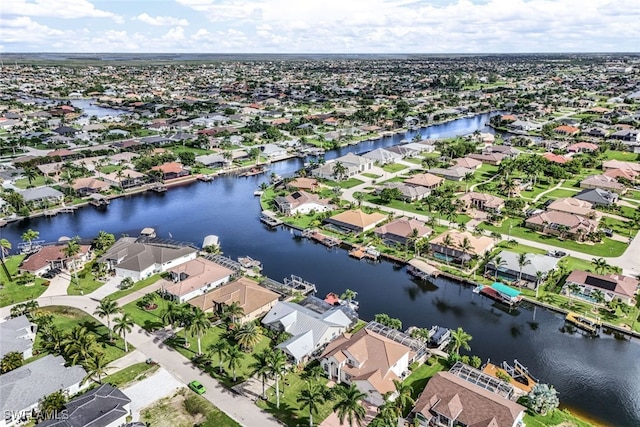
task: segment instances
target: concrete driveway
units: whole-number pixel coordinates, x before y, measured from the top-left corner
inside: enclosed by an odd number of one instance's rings
[[[179,389],[185,386],[173,377],[167,370],[161,368],[151,376],[133,385],[122,390],[124,394],[128,396],[131,400],[131,408],[133,420],[138,421],[140,417],[140,411],[160,399],[164,397],[173,395]]]

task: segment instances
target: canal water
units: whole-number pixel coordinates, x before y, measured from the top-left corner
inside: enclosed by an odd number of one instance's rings
[[[112,200],[106,211],[87,206],[76,213],[49,218],[37,218],[11,224],[1,229],[1,237],[9,239],[16,247],[22,233],[29,228],[39,231],[42,239],[55,242],[61,235],[91,237],[102,229],[117,235],[137,235],[143,227],[154,227],[160,237],[192,242],[199,246],[206,234],[219,235],[225,255],[235,258],[248,255],[263,262],[265,274],[277,280],[296,274],[317,285],[319,297],[331,291],[339,293],[349,288],[358,292],[361,318],[371,320],[376,313],[387,313],[402,320],[404,328],[413,325],[427,327],[435,324],[453,328],[460,326],[473,336],[471,353],[497,363],[517,359],[542,381],[554,384],[559,392],[562,403],[608,425],[623,426],[640,426],[640,343],[636,340],[620,340],[608,335],[593,339],[574,333],[563,332],[563,317],[546,310],[524,306],[509,312],[465,287],[440,278],[432,284],[413,281],[404,268],[388,262],[374,264],[349,258],[343,249],[331,249],[297,237],[288,229],[271,230],[259,222],[260,205],[253,192],[268,175],[248,177],[220,177],[209,183],[200,182],[170,189],[164,194],[149,193]],[[463,119],[421,130],[423,137],[434,138],[466,134],[482,128],[489,115]],[[397,144],[403,139],[411,139],[416,132],[409,133],[328,152],[325,157],[330,159],[348,152],[360,153],[376,148]],[[301,158],[271,164],[270,171],[286,177],[302,166]]]

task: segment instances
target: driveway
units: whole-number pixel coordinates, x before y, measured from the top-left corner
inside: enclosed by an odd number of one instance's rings
[[[124,394],[131,399],[131,409],[133,420],[138,421],[140,417],[140,411],[160,399],[164,397],[173,395],[179,389],[185,386],[173,377],[167,370],[161,368],[151,376],[133,385],[122,390]]]

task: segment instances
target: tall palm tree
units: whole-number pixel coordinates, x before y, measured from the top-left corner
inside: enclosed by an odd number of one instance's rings
[[[96,336],[88,331],[86,327],[75,326],[65,337],[63,341],[64,351],[71,363],[75,365],[80,360],[85,361],[93,351],[96,345]]]
[[[324,385],[314,382],[307,381],[307,387],[301,390],[298,396],[298,402],[302,404],[302,408],[307,407],[309,408],[309,426],[313,427],[313,413],[317,414],[320,406],[326,401],[330,390]]]
[[[412,396],[413,390],[410,385],[406,385],[401,381],[394,378],[393,382],[397,395],[397,396],[394,402],[398,410],[401,415],[408,409],[412,407],[416,403]]]
[[[162,315],[162,320],[165,325],[170,325],[174,327],[179,324],[179,319],[181,307],[171,300],[167,305]]]
[[[262,333],[259,327],[255,323],[251,322],[247,322],[240,326],[235,334],[235,338],[240,345],[243,350],[251,352],[255,346],[261,341],[262,337]]]
[[[113,330],[118,334],[122,336],[124,342],[125,348],[125,352],[128,353],[128,344],[126,338],[126,334],[131,332],[133,327],[135,324],[133,319],[128,313],[124,313],[121,317],[116,318]]]
[[[89,357],[84,364],[84,368],[87,373],[86,377],[82,381],[83,383],[88,380],[93,379],[97,377],[97,382],[102,384],[102,377],[105,376],[110,368],[108,365],[109,363],[106,359],[104,352],[96,352]]]
[[[244,353],[237,345],[233,345],[228,347],[226,351],[226,355],[228,366],[232,370],[233,382],[236,382],[237,378],[236,375],[236,371],[239,366],[241,361],[244,357]]]
[[[2,264],[3,271],[4,271],[9,281],[12,281],[12,277],[10,273],[5,264],[5,257],[7,254],[9,250],[11,250],[12,246],[10,242],[6,239],[2,238],[1,240],[0,238],[0,260]]]
[[[350,289],[346,289],[344,293],[339,297],[346,300],[349,302],[349,303],[354,300],[357,296],[358,294],[359,293]]]
[[[271,352],[268,356],[270,371],[275,380],[276,392],[276,406],[279,410],[280,403],[279,380],[281,375],[285,368],[286,362],[286,356],[284,352],[279,349],[274,350],[276,351]]]
[[[18,368],[24,364],[24,358],[22,352],[13,351],[5,354],[2,358],[0,364],[0,373],[3,374]]]
[[[31,229],[28,229],[27,231],[23,233],[21,237],[23,241],[24,241],[28,243],[29,251],[31,251],[32,247],[32,242],[39,237],[39,232]]]
[[[531,260],[528,258],[528,254],[526,252],[524,253],[519,254],[517,262],[518,262],[519,270],[518,282],[521,283],[522,271],[524,267],[531,264]]]
[[[473,248],[473,246],[471,243],[469,238],[465,236],[460,244],[460,249],[463,253],[462,262],[465,263],[465,256],[471,252]]]
[[[400,414],[398,413],[398,409],[394,402],[390,401],[386,401],[382,405],[378,407],[378,415],[369,426],[373,427],[397,427]]]
[[[189,349],[190,345],[188,338],[188,333],[190,330],[195,314],[190,305],[187,304],[179,306],[178,321],[181,328],[182,326],[184,333],[184,343],[185,341],[184,347]]]
[[[115,314],[120,313],[122,309],[119,307],[118,303],[107,296],[101,300],[98,306],[94,312],[94,314],[101,318],[106,318],[109,332],[109,340],[112,341],[113,340],[112,335],[111,320],[111,316]]]
[[[196,307],[193,311],[193,317],[191,318],[191,322],[188,328],[191,335],[197,337],[198,351],[198,355],[202,355],[201,343],[201,339],[202,335],[206,333],[209,328],[211,327],[211,323],[208,318],[204,311]]]
[[[229,343],[225,340],[221,340],[209,345],[207,349],[212,358],[215,353],[219,361],[219,373],[222,373],[223,364],[225,360],[227,348],[229,347]]]
[[[254,355],[255,361],[249,366],[254,370],[254,374],[261,378],[262,384],[262,398],[266,401],[266,386],[265,388],[266,379],[270,376],[269,355],[273,350],[268,347],[261,352]]]
[[[347,172],[347,168],[344,165],[344,164],[339,161],[336,161],[334,165],[332,170],[333,174],[338,181],[342,180]]]
[[[451,337],[453,344],[453,351],[459,355],[460,348],[463,348],[468,351],[470,348],[469,341],[472,341],[472,336],[466,332],[460,327],[459,327],[451,332]]]
[[[595,273],[602,274],[610,268],[610,266],[604,258],[600,257],[601,258],[593,258],[591,262],[594,266]]]
[[[221,317],[227,321],[235,323],[245,314],[244,310],[238,301],[234,301],[230,304],[223,304]]]
[[[358,426],[362,426],[364,422],[366,414],[366,410],[362,405],[362,401],[367,398],[367,394],[360,391],[355,384],[352,384],[347,387],[341,387],[336,389],[338,396],[337,401],[333,407],[333,411],[335,411],[339,419],[341,424],[344,424],[346,418],[349,427]]]
[[[594,300],[595,304],[603,304],[605,301],[605,297],[603,291],[602,291],[598,289],[595,289],[590,292],[590,297]]]
[[[493,260],[493,265],[495,269],[494,277],[494,281],[497,281],[498,271],[499,273],[499,268],[505,265],[506,265],[506,261],[499,256],[496,256]]]
[[[568,293],[571,303],[573,304],[574,297],[580,290],[580,286],[575,283],[569,283],[567,286]]]
[[[453,245],[453,240],[449,232],[444,237],[442,241],[442,244],[445,248],[445,255],[447,263],[448,265],[449,261],[448,251]]]
[[[61,250],[67,259],[67,266],[70,272],[73,267],[75,283],[77,287],[78,285],[77,270],[74,258],[80,253],[81,249],[78,236],[68,241],[66,246]]]

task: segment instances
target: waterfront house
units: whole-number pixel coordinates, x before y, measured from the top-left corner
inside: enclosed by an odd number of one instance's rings
[[[409,178],[404,180],[404,183],[409,185],[416,186],[421,186],[429,189],[433,189],[438,188],[444,181],[445,179],[430,173],[423,173],[414,175]]]
[[[578,270],[574,270],[567,278],[563,287],[563,292],[567,294],[571,293],[569,286],[573,284],[578,286],[579,290],[573,295],[586,300],[593,302],[593,298],[591,294],[594,290],[598,290],[602,292],[606,303],[615,299],[623,302],[629,305],[635,305],[635,297],[638,290],[639,281],[632,277],[614,273],[604,275]]]
[[[270,159],[274,159],[288,155],[287,154],[287,149],[274,144],[266,144],[260,147],[262,155]]]
[[[525,286],[535,289],[540,280],[544,280],[550,273],[557,268],[558,258],[542,254],[526,253],[526,259],[527,263],[522,266],[522,271],[519,264],[519,254],[514,252],[504,250],[498,255],[502,261],[501,265],[496,266],[494,259],[490,260],[487,264],[487,273],[493,277],[496,275],[496,268],[498,278],[510,282],[516,282],[520,276],[520,270],[522,272],[521,279]],[[538,273],[540,273],[540,279],[538,279]]]
[[[598,221],[602,215],[599,212],[593,209],[593,205],[589,202],[574,198],[560,198],[553,201],[547,205],[546,210],[551,211],[565,212],[581,216]]]
[[[449,180],[456,182],[459,182],[463,180],[467,174],[474,174],[475,170],[462,167],[454,166],[446,169],[440,168],[433,168],[428,170],[428,173],[438,176],[444,177],[443,178]]]
[[[569,238],[574,240],[583,241],[589,233],[594,233],[597,229],[597,221],[578,215],[571,213],[556,211],[548,211],[532,215],[525,220],[525,227],[547,234],[555,235],[561,238]]]
[[[74,180],[70,186],[64,185],[65,187],[70,188],[75,192],[78,197],[83,197],[87,196],[91,194],[98,193],[109,189],[110,185],[103,180],[92,177],[87,177],[85,178],[79,178]]]
[[[620,183],[614,178],[609,177],[605,175],[590,175],[580,182],[580,188],[587,189],[596,189],[596,188],[615,192],[622,195],[626,192],[626,187]]]
[[[3,358],[7,353],[16,352],[22,354],[24,360],[33,356],[33,346],[35,339],[37,329],[37,325],[31,322],[25,314],[17,317],[12,318],[0,323],[0,358]]]
[[[21,424],[27,420],[22,418],[35,409],[43,398],[53,393],[61,390],[69,395],[74,395],[83,389],[88,383],[84,385],[81,384],[87,374],[81,365],[65,367],[66,362],[62,356],[47,355],[43,357],[4,374],[0,375],[0,409],[4,416],[0,418],[0,426],[13,426]]]
[[[619,196],[617,193],[597,188],[595,189],[587,189],[583,190],[579,193],[572,197],[575,199],[582,200],[590,203],[595,206],[607,206],[607,207],[615,205],[619,198]]]
[[[259,318],[273,308],[279,300],[280,295],[260,285],[256,282],[246,277],[240,277],[238,279],[211,290],[205,294],[189,300],[189,304],[199,308],[206,312],[212,312],[221,313],[224,307],[236,303],[243,309],[243,315],[236,320],[242,323],[249,322]]]
[[[279,196],[274,199],[275,206],[283,215],[290,216],[298,214],[308,214],[312,212],[324,212],[332,210],[336,207],[329,203],[329,199],[322,199],[318,196],[312,193],[309,193],[302,190],[298,190],[286,196]]]
[[[180,178],[185,176],[189,176],[190,172],[184,168],[182,164],[175,162],[170,162],[164,164],[152,167],[151,170],[160,172],[163,180],[168,180]]]
[[[397,189],[400,193],[400,199],[402,200],[411,202],[421,200],[430,194],[431,190],[425,187],[419,186],[408,185],[404,183],[398,182],[387,182],[378,187],[375,191],[376,194],[380,194],[384,189]]]
[[[459,263],[467,262],[475,256],[480,256],[489,251],[494,247],[495,243],[493,239],[487,236],[475,236],[471,233],[467,231],[448,230],[438,236],[430,241],[430,248],[436,258],[440,260],[451,261]],[[469,247],[463,250],[465,239],[469,242]],[[448,239],[451,243],[446,243]]]
[[[102,178],[105,182],[112,186],[121,188],[126,189],[136,187],[141,185],[145,183],[147,178],[145,174],[139,172],[131,169],[122,169],[119,173],[115,172],[108,174],[104,175]]]
[[[437,372],[427,383],[425,388],[416,402],[413,409],[418,425],[422,427],[453,427],[458,425],[484,427],[524,427],[524,421],[525,407],[504,397],[486,386],[481,386],[482,382],[475,383],[466,380],[450,372]],[[468,378],[484,378],[482,373],[472,368],[467,368],[475,372]]]
[[[362,328],[353,335],[345,333],[329,344],[323,352],[319,359],[320,363],[330,380],[334,380],[338,383],[355,384],[358,389],[367,395],[366,400],[377,406],[383,404],[385,394],[396,392],[393,380],[401,381],[407,372],[412,355],[411,349],[407,346],[399,343],[366,328]]]
[[[127,425],[127,420],[131,414],[131,409],[130,407],[131,399],[120,390],[110,384],[103,384],[98,387],[72,399],[63,405],[67,415],[38,423],[39,427],[117,427]]]
[[[599,148],[599,146],[595,144],[586,142],[580,142],[573,144],[569,145],[566,149],[569,153],[575,153],[573,154],[582,153],[591,153],[597,151]]]
[[[161,279],[160,286],[164,295],[168,296],[172,299],[183,303],[198,296],[202,295],[230,281],[231,277],[234,275],[234,271],[221,265],[202,257],[198,257],[166,270],[169,274],[169,279]]]
[[[98,259],[98,262],[106,263],[110,270],[115,270],[116,277],[129,277],[136,281],[146,278],[154,274],[166,271],[171,268],[196,258],[198,249],[192,247],[171,243],[156,243],[137,239],[133,237],[122,237]]]
[[[30,254],[27,258],[23,260],[19,267],[19,272],[23,273],[28,272],[40,276],[50,270],[55,268],[62,269],[67,269],[70,267],[74,267],[78,268],[91,259],[92,254],[90,245],[79,245],[80,250],[78,254],[72,259],[66,256],[64,252],[66,245],[62,243],[53,245],[43,246],[37,252]]]
[[[312,176],[319,178],[330,179],[336,178],[335,165],[339,163],[345,168],[345,172],[342,177],[343,178],[351,177],[364,172],[370,171],[375,162],[375,160],[356,155],[352,153],[348,153],[348,154],[335,159],[317,167],[311,171]]]
[[[208,168],[217,168],[226,167],[232,164],[231,160],[227,159],[220,153],[215,153],[211,154],[201,155],[195,157],[195,161],[201,163]]]
[[[384,148],[378,148],[362,155],[362,157],[374,160],[377,164],[382,165],[394,163],[403,158],[403,155],[388,150]]]
[[[314,178],[300,177],[296,177],[290,181],[285,184],[285,188],[290,189],[295,189],[313,192],[317,190],[319,186],[318,180]]]
[[[386,244],[397,245],[408,245],[410,238],[420,238],[428,236],[434,231],[431,228],[425,225],[424,222],[411,218],[401,217],[394,220],[375,229],[374,232],[377,236],[384,240]]]
[[[385,148],[386,150],[399,155],[403,158],[411,158],[419,155],[423,151],[427,150],[427,146],[420,144],[416,144],[416,146],[409,146],[409,144],[402,145],[397,145]]]
[[[308,297],[298,304],[292,302],[280,301],[265,315],[261,322],[264,326],[276,331],[287,332],[292,337],[276,346],[289,355],[295,364],[302,362],[323,346],[335,339],[357,321],[357,315],[354,320],[344,312],[350,308],[343,306],[333,306],[315,297]]]
[[[342,212],[324,220],[325,223],[330,224],[342,231],[360,233],[373,229],[377,225],[387,219],[387,216],[378,212],[374,212],[370,214],[364,212],[360,209],[353,209]]]
[[[488,194],[476,192],[469,192],[462,195],[459,199],[465,206],[465,209],[475,208],[476,209],[482,211],[499,213],[504,206],[505,201],[502,198]]]
[[[31,204],[45,206],[54,205],[62,203],[64,197],[63,193],[51,187],[46,186],[30,188],[19,193],[23,196],[24,201]]]

